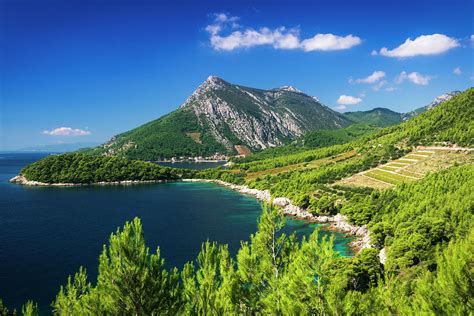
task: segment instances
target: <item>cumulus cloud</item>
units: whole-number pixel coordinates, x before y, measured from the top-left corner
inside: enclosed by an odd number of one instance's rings
[[[356,83],[371,84],[376,83],[386,76],[385,72],[381,71],[374,71],[372,74],[367,77],[354,80],[352,79],[349,80],[350,83]]]
[[[226,51],[230,51],[241,48],[247,48],[266,45],[278,49],[300,49],[307,52],[312,51],[327,51],[348,49],[361,43],[361,38],[352,35],[340,36],[332,34],[316,34],[314,37],[302,40],[300,38],[300,30],[297,28],[287,28],[282,26],[274,29],[263,27],[258,29],[248,28],[244,28],[237,24],[238,17],[230,16],[224,13],[213,14],[214,19],[212,24],[206,26],[205,30],[209,33],[211,46],[216,50]],[[233,30],[226,35],[221,34],[230,28]]]
[[[361,39],[358,37],[351,34],[346,36],[339,36],[332,34],[316,34],[313,38],[306,39],[301,42],[301,47],[305,52],[314,51],[325,51],[342,50],[349,49],[361,43]]]
[[[394,57],[403,58],[424,55],[436,55],[441,54],[449,50],[460,46],[459,41],[455,39],[442,34],[433,34],[431,35],[422,35],[412,40],[409,38],[401,45],[391,50],[385,47],[381,48],[379,52],[380,55],[388,57]]]
[[[281,26],[280,28],[272,30],[268,28],[262,28],[258,30],[248,29],[242,32],[240,31],[235,31],[227,36],[221,36],[217,34],[211,36],[211,45],[214,49],[230,51],[240,48],[246,48],[263,45],[270,45],[277,49],[296,49],[299,45],[297,30],[288,30]]]
[[[347,95],[342,95],[338,98],[337,103],[340,105],[353,105],[362,102],[362,99],[360,98]]]
[[[396,82],[400,84],[407,80],[417,85],[421,85],[425,86],[429,84],[429,81],[433,79],[433,77],[427,75],[423,75],[417,72],[413,72],[409,73],[402,71],[398,77],[397,76]]]
[[[461,75],[462,73],[461,68],[459,67],[457,67],[453,69],[453,73],[456,75]]]
[[[44,130],[42,133],[46,135],[55,136],[84,136],[89,135],[92,133],[89,131],[76,128],[66,127],[60,127],[50,130]]]

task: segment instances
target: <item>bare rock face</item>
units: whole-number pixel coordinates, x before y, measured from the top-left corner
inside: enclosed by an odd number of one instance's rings
[[[229,133],[252,149],[263,149],[280,145],[286,140],[295,138],[312,129],[317,129],[317,112],[323,112],[332,119],[325,121],[320,128],[337,128],[347,124],[344,118],[318,102],[315,98],[307,96],[301,91],[291,86],[268,90],[260,90],[231,84],[215,76],[210,76],[204,83],[199,86],[180,108],[185,109],[192,109],[202,126],[207,126],[216,140],[230,150],[234,145]],[[313,118],[305,116],[309,113],[313,114]],[[297,105],[288,106],[287,102]]]

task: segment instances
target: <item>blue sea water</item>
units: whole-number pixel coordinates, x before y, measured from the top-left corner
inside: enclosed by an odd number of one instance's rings
[[[209,240],[229,245],[230,251],[235,254],[242,240],[247,240],[250,234],[255,232],[261,208],[260,203],[253,198],[211,183],[177,183],[147,184],[128,186],[54,187],[30,187],[12,184],[7,181],[17,174],[22,167],[41,158],[47,154],[4,154],[0,155],[0,296],[7,307],[20,309],[22,304],[30,298],[38,303],[42,314],[50,313],[50,304],[59,290],[60,285],[66,284],[68,275],[76,273],[81,265],[86,267],[91,281],[95,282],[99,255],[111,232],[137,216],[141,219],[147,244],[153,252],[159,245],[167,267],[176,266],[181,269],[185,262],[192,260],[197,256],[202,242]],[[286,232],[296,231],[300,235],[309,235],[318,225],[288,218]],[[341,234],[336,234],[336,248],[343,255],[352,255],[347,243],[351,239]]]

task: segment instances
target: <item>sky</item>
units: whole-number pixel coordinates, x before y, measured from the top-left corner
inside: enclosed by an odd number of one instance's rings
[[[385,107],[402,113],[426,105],[439,95],[452,90],[464,90],[474,85],[474,58],[473,1],[450,0],[446,1],[387,0],[369,1],[220,1],[66,0],[0,0],[0,150],[13,150],[30,146],[80,142],[103,142],[115,135],[157,118],[175,109],[210,75],[216,75],[232,83],[263,89],[292,85],[310,95],[318,97],[322,103],[337,111],[355,111]]]

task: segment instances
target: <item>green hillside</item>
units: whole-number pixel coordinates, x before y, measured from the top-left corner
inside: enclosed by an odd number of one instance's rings
[[[318,148],[327,147],[334,145],[347,143],[361,137],[378,131],[380,128],[362,124],[354,124],[344,128],[333,130],[320,130],[307,132],[302,136],[289,144],[276,147],[257,152],[248,157],[235,159],[232,160],[239,162],[244,162],[255,161],[290,154],[292,154]]]
[[[268,189],[273,195],[290,197],[301,206],[312,208],[316,211],[320,210],[318,195],[320,190],[334,192],[332,188],[325,186],[340,179],[371,168],[391,160],[396,159],[411,151],[414,146],[421,145],[444,145],[456,144],[460,146],[473,146],[474,138],[474,89],[472,88],[450,100],[401,124],[383,129],[353,141],[345,144],[303,151],[292,154],[285,154],[263,159],[249,157],[237,163],[233,168],[240,171],[240,180],[255,188]],[[340,199],[334,194],[333,199]]]
[[[94,154],[104,154],[143,160],[157,160],[162,158],[166,158],[184,156],[199,156],[210,155],[218,152],[226,154],[230,152],[224,146],[216,141],[205,125],[201,127],[195,114],[189,108],[181,108],[169,114],[124,133],[117,135],[104,145],[92,149],[89,153]],[[199,141],[197,141],[190,136],[193,135],[199,135]]]
[[[385,108],[374,108],[374,109],[367,111],[348,112],[344,113],[345,117],[354,122],[374,126],[381,127],[385,127],[398,124],[403,121],[403,116],[401,113],[395,112]]]

